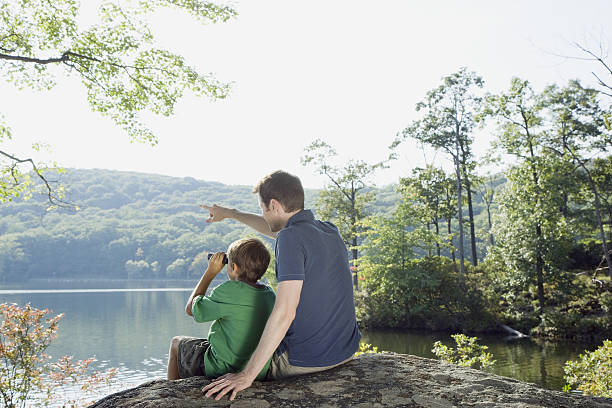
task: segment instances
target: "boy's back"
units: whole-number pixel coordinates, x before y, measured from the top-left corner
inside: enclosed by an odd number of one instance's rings
[[[241,281],[229,280],[216,287],[208,296],[197,296],[192,302],[192,311],[195,321],[200,322],[214,321],[209,330],[208,339],[210,346],[206,351],[204,357],[205,374],[209,377],[216,377],[226,373],[237,372],[243,369],[257,345],[275,303],[275,295],[272,289],[265,285],[259,285],[255,287]],[[257,378],[263,379],[268,369],[269,361]]]
[[[245,367],[258,344],[268,319],[274,307],[276,295],[268,286],[257,283],[267,270],[270,260],[270,254],[264,243],[254,238],[243,238],[232,243],[229,247],[227,253],[219,252],[209,255],[208,266],[189,298],[185,308],[186,314],[193,317],[197,322],[213,321],[209,331],[208,339],[180,336],[173,337],[170,343],[168,366],[168,379],[172,380],[194,376],[216,377],[229,373],[238,372]],[[206,297],[207,288],[226,264],[229,281],[222,283]],[[265,378],[270,362],[269,360],[256,378],[260,379]]]

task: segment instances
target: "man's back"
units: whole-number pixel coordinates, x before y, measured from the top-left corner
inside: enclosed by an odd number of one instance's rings
[[[358,328],[355,316],[352,282],[348,261],[348,252],[336,228],[332,223],[315,220],[311,210],[303,210],[292,217],[278,234],[276,242],[276,271],[279,282],[287,280],[302,280],[303,284],[298,307],[293,321],[278,349],[279,352],[288,351],[289,361],[292,365],[306,367],[321,367],[334,365],[349,358],[358,348],[361,335]]]

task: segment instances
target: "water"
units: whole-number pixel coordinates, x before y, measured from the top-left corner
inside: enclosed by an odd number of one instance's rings
[[[206,336],[210,324],[198,324],[184,313],[184,306],[196,281],[85,281],[75,282],[41,281],[28,284],[28,290],[18,285],[0,287],[0,303],[30,304],[34,307],[51,309],[54,314],[64,313],[59,328],[59,336],[47,351],[55,358],[64,355],[73,355],[76,360],[96,356],[96,367],[102,371],[110,367],[118,367],[117,383],[102,392],[106,394],[156,378],[165,378],[169,341],[174,335]],[[586,349],[593,350],[597,345],[566,342],[546,342],[529,339],[509,341],[499,337],[481,336],[480,343],[488,346],[496,361],[494,373],[537,384],[546,388],[560,390],[564,384],[563,377],[563,365],[567,359],[574,359]],[[434,342],[440,340],[451,346],[452,341],[448,333],[406,333],[369,331],[363,333],[363,341],[385,350],[432,358],[431,348]]]

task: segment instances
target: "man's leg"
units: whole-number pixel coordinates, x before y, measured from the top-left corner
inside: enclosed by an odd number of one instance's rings
[[[167,375],[168,380],[175,380],[180,378],[179,374],[177,357],[178,353],[178,346],[179,342],[182,338],[182,336],[178,336],[172,338],[170,345],[168,362]]]

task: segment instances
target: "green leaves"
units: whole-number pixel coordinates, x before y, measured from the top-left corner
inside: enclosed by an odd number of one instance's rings
[[[586,352],[580,355],[578,361],[567,361],[564,367],[565,379],[568,384],[564,387],[565,392],[575,388],[589,395],[612,398],[612,340],[604,340],[603,345],[591,352]]]
[[[360,160],[350,160],[343,165],[337,166],[332,163],[333,157],[337,155],[335,149],[321,139],[317,139],[305,148],[305,154],[301,159],[302,166],[313,166],[318,173],[326,176],[330,183],[320,194],[316,206],[317,215],[321,218],[335,223],[347,245],[354,245],[357,239],[358,234],[362,229],[359,223],[366,215],[366,206],[376,198],[372,190],[368,191],[371,186],[369,179],[377,169],[384,167],[384,161],[372,165]]]
[[[435,342],[432,351],[438,359],[453,364],[466,367],[470,367],[485,370],[493,366],[496,361],[492,359],[492,355],[487,351],[488,347],[477,343],[478,337],[469,337],[463,334],[455,334],[450,336],[455,340],[457,347],[454,348],[444,345],[439,341]]]
[[[139,118],[140,113],[146,111],[165,116],[172,115],[176,103],[186,90],[215,99],[225,98],[229,91],[229,85],[218,81],[211,74],[201,74],[187,64],[182,57],[170,51],[153,48],[154,37],[147,23],[147,16],[161,7],[171,7],[184,10],[204,23],[224,21],[236,16],[236,11],[230,7],[199,1],[142,1],[138,2],[106,1],[99,7],[99,22],[89,27],[80,27],[78,17],[79,3],[71,0],[38,1],[28,0],[3,4],[0,9],[0,73],[17,86],[44,89],[53,87],[58,70],[48,70],[51,65],[62,66],[68,75],[76,75],[87,89],[89,103],[92,109],[108,117],[125,130],[131,140],[156,144],[158,138]]]
[[[159,139],[140,116],[145,112],[166,116],[172,115],[177,102],[188,90],[198,96],[206,96],[212,100],[224,98],[229,92],[230,86],[215,79],[213,75],[200,73],[188,64],[183,57],[170,51],[155,48],[155,39],[148,23],[149,14],[165,7],[183,10],[204,24],[225,21],[238,15],[233,8],[195,0],[116,1],[108,0],[101,3],[98,10],[98,19],[93,25],[83,25],[83,20],[79,14],[80,4],[77,0],[11,0],[0,4],[0,76],[20,88],[46,90],[55,86],[57,76],[62,74],[79,79],[87,90],[87,100],[91,109],[111,119],[126,132],[130,140],[155,145]],[[0,202],[9,201],[18,196],[29,197],[30,180],[20,169],[22,163],[30,163],[34,173],[45,181],[52,204],[57,204],[58,193],[52,190],[43,175],[44,166],[36,166],[33,160],[17,157],[0,150]],[[0,143],[11,138],[10,129],[0,120]]]

